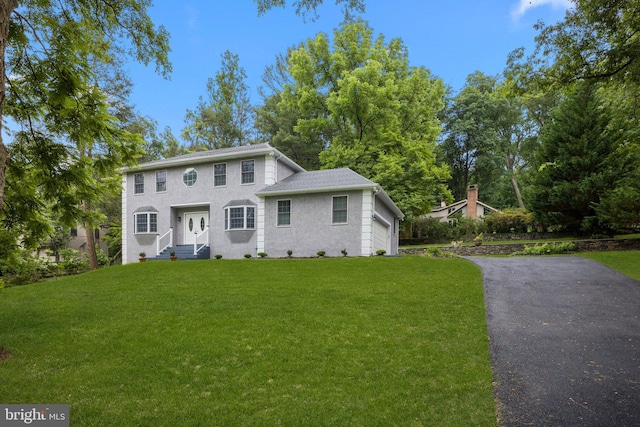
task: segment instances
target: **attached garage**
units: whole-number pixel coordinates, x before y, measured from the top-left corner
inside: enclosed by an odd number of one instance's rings
[[[390,254],[390,226],[387,224],[380,218],[376,216],[374,223],[374,235],[373,239],[374,247],[373,249],[374,253],[379,250],[383,250]]]

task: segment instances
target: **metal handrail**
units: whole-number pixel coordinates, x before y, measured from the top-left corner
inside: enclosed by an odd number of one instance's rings
[[[169,247],[173,246],[173,229],[174,228],[170,227],[169,231],[163,235],[156,238],[156,256],[159,256],[162,251],[163,251]],[[165,238],[168,234],[169,236],[169,243],[163,247],[161,248],[163,249],[160,248],[161,240]]]
[[[194,250],[193,255],[197,255],[200,250],[205,247],[209,245],[209,227],[207,226],[200,234],[194,233],[195,234],[196,234],[194,241]],[[198,238],[202,236],[202,235],[206,235],[206,240],[202,245],[199,249],[198,247]]]

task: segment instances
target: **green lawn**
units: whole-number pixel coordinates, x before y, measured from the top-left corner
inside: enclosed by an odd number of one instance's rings
[[[284,425],[426,425],[459,426],[496,424],[483,296],[480,271],[470,263],[461,259],[436,260],[415,256],[399,258],[348,258],[294,260],[227,260],[192,262],[152,262],[111,268],[39,284],[0,290],[0,345],[10,350],[13,356],[0,363],[0,403],[62,403],[71,404],[71,425],[139,426]]]
[[[640,281],[640,251],[613,251],[611,252],[596,252],[584,253],[578,254],[581,256],[598,261],[630,277]]]

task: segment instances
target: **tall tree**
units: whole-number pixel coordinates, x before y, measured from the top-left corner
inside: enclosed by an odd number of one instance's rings
[[[325,149],[330,138],[322,132],[304,135],[297,129],[298,119],[306,120],[325,114],[324,110],[311,106],[301,109],[297,103],[288,103],[282,102],[282,96],[285,86],[290,87],[295,83],[288,70],[288,63],[291,53],[300,48],[300,45],[295,48],[289,49],[286,56],[278,54],[275,64],[266,67],[262,79],[266,87],[258,89],[263,99],[263,105],[256,109],[256,128],[259,133],[259,139],[267,141],[301,166],[308,170],[316,170],[321,168],[319,154]]]
[[[15,0],[0,0],[0,124],[7,116],[25,132],[15,139],[19,145],[28,142],[44,147],[58,144],[72,133],[81,138],[95,137],[88,132],[81,136],[77,126],[88,116],[79,112],[80,107],[97,114],[93,119],[94,131],[112,126],[111,115],[101,107],[107,101],[91,88],[93,77],[92,63],[99,62],[106,63],[119,52],[126,52],[145,64],[155,61],[158,71],[165,75],[171,71],[168,56],[168,33],[161,27],[156,28],[147,14],[149,1],[120,0],[87,2],[83,0],[69,0],[64,2],[27,0],[20,3]],[[8,160],[8,153],[0,131],[0,210],[3,206],[5,189],[5,173]],[[49,161],[68,161],[68,156],[46,156]],[[57,165],[47,164],[44,169],[55,169]],[[31,155],[30,150],[22,150],[24,155]]]
[[[443,120],[444,124],[440,147],[443,158],[451,169],[451,178],[448,184],[453,191],[455,199],[466,198],[468,185],[478,184],[482,190],[485,201],[492,184],[498,179],[500,164],[493,154],[493,150],[499,138],[496,122],[501,112],[498,100],[492,95],[496,87],[497,78],[477,71],[468,76],[464,87],[457,95],[448,101],[447,107],[443,114]]]
[[[234,54],[227,50],[221,55],[222,61],[221,67],[214,78],[209,78],[207,84],[207,98],[200,97],[198,105],[194,111],[188,110],[185,119],[187,125],[183,131],[183,137],[190,143],[193,150],[206,149],[215,149],[248,144],[252,121],[252,109],[249,97],[249,89],[245,83],[246,75],[244,70],[239,64],[239,56]]]
[[[435,141],[440,129],[437,113],[442,107],[444,84],[438,79],[432,78],[427,68],[409,66],[407,49],[399,38],[386,42],[383,36],[373,37],[373,31],[366,22],[360,20],[343,23],[334,33],[332,47],[327,35],[320,33],[315,38],[306,41],[303,46],[291,52],[288,58],[288,70],[292,83],[285,84],[280,101],[288,111],[296,111],[300,113],[294,129],[303,141],[315,141],[327,148],[320,153],[321,165],[326,168],[349,167],[383,186],[409,218],[415,218],[432,208],[435,201],[449,193],[443,184],[449,175],[447,169],[438,165],[434,156]]]
[[[596,208],[603,197],[617,188],[620,182],[628,173],[625,166],[626,159],[618,155],[624,133],[610,126],[612,115],[593,85],[581,83],[552,112],[552,120],[543,128],[541,136],[541,145],[536,156],[537,172],[534,177],[529,197],[529,207],[540,222],[548,226],[559,226],[574,233],[584,235],[604,233],[610,231],[610,224],[597,215]]]
[[[527,108],[524,100],[510,92],[507,85],[500,83],[493,95],[497,102],[499,112],[496,117],[497,142],[492,150],[502,162],[507,177],[510,183],[519,208],[524,209],[525,207],[520,186],[520,177],[527,169],[533,157],[538,145],[538,137],[539,127]]]

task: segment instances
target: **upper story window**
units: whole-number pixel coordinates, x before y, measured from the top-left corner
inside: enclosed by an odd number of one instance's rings
[[[242,173],[241,184],[249,184],[254,183],[254,174],[255,160],[248,160],[246,161],[242,161]]]
[[[226,186],[226,167],[226,163],[221,163],[223,164],[215,164],[214,167],[214,187],[219,187]]]
[[[277,203],[278,210],[277,213],[277,226],[291,226],[291,200],[279,200]]]
[[[165,171],[160,171],[156,172],[156,192],[165,192],[167,189],[167,181],[166,183],[167,176],[167,172]]]
[[[346,224],[348,221],[348,196],[332,196],[332,224]]]
[[[197,175],[197,171],[193,168],[189,168],[184,172],[183,177],[183,182],[186,186],[190,187],[192,186],[196,183],[198,174]]]
[[[134,175],[134,194],[143,194],[144,192],[144,175],[143,173],[139,173]]]

